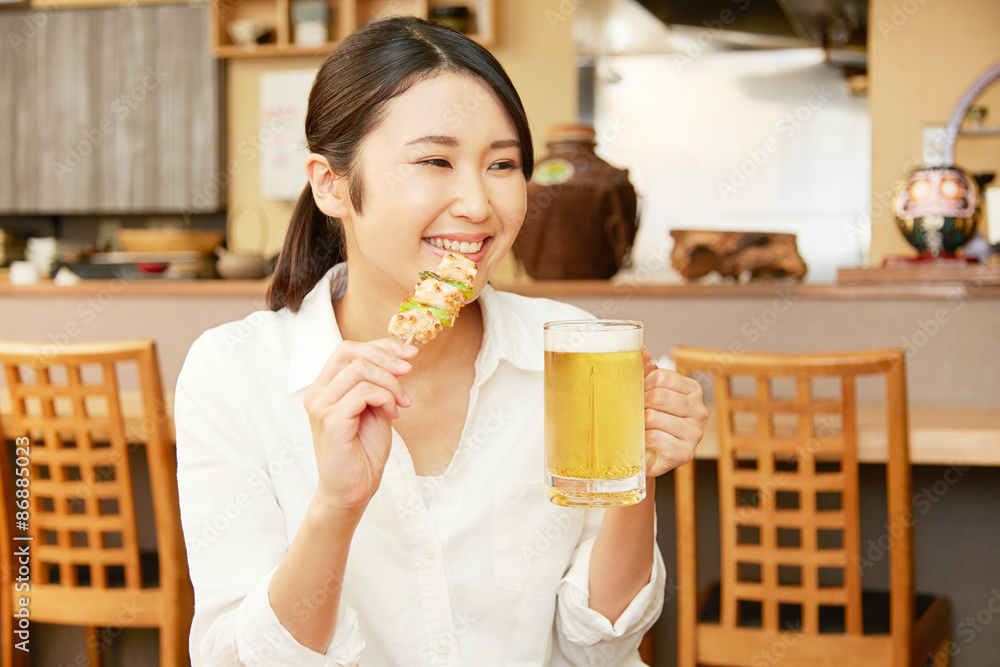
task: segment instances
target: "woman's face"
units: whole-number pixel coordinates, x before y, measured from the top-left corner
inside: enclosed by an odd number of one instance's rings
[[[390,102],[383,120],[361,145],[357,172],[364,180],[363,214],[350,208],[344,222],[351,273],[393,300],[398,300],[415,287],[418,272],[433,269],[448,251],[460,251],[478,264],[477,294],[511,246],[523,220],[526,208],[526,184],[522,169],[520,144],[511,120],[492,92],[475,78],[463,74],[445,73],[415,84],[407,91]],[[338,180],[338,186],[345,194],[349,184]]]

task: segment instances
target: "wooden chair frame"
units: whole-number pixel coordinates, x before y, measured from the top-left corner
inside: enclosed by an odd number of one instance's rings
[[[919,621],[915,621],[915,588],[905,362],[902,350],[896,349],[814,355],[736,353],[678,346],[673,352],[677,371],[688,376],[703,372],[713,379],[719,438],[719,479],[722,563],[719,624],[698,621],[703,600],[698,594],[694,463],[675,469],[679,589],[678,604],[678,664],[748,665],[746,656],[778,648],[789,664],[828,664],[921,666],[929,653],[942,653],[951,635],[950,603],[938,597]],[[881,375],[885,377],[888,448],[887,472],[890,569],[890,635],[865,635],[862,626],[856,408],[856,378],[861,375]],[[844,608],[844,634],[819,633],[819,608],[832,605]],[[801,627],[792,640],[779,623],[779,608],[784,603],[800,609]],[[759,599],[760,629],[739,624],[738,604]],[[812,380],[818,376],[839,381],[840,398],[814,397]],[[776,537],[779,524],[799,533],[801,543],[793,549],[779,548]],[[816,415],[839,414],[839,433],[818,432]],[[818,494],[831,492],[842,498],[838,511],[817,511]],[[817,574],[824,567],[842,571],[841,586],[821,586]],[[732,377],[753,377],[754,395],[736,395],[732,390]],[[819,530],[841,532],[840,548],[818,548]],[[772,379],[792,378],[795,388],[793,396],[773,396]],[[792,439],[776,433],[776,413],[781,413],[797,424]],[[758,561],[759,581],[748,583],[739,575],[747,560]],[[790,586],[781,582],[781,566],[799,568],[800,583]],[[783,490],[795,494],[797,510],[779,509],[778,494]],[[755,490],[747,507],[738,507],[740,488]],[[775,461],[787,461],[794,474],[778,475]],[[738,417],[755,415],[753,429],[742,429]],[[757,542],[753,545],[753,524],[758,526]],[[770,492],[760,486],[769,480]]]
[[[29,527],[26,533],[14,521],[14,473],[6,450],[0,458],[0,496],[5,515],[0,523],[0,566],[5,574],[13,575],[17,567],[10,554],[17,535],[25,538],[31,549],[30,591],[12,591],[11,581],[3,581],[0,609],[3,615],[2,654],[4,665],[14,665],[26,659],[23,651],[15,650],[12,617],[15,599],[28,597],[31,621],[83,626],[87,629],[86,653],[92,667],[103,664],[102,628],[153,627],[160,628],[160,664],[169,667],[189,664],[188,637],[194,605],[181,529],[176,474],[176,458],[153,340],[53,345],[0,341],[0,363],[4,368],[12,411],[2,441],[26,438],[30,448],[28,469],[30,509]],[[144,582],[137,531],[129,451],[140,444],[146,448],[154,516],[158,566],[157,587]],[[118,376],[124,365],[136,364],[143,417],[127,428]],[[100,375],[100,382],[88,382],[92,375]]]

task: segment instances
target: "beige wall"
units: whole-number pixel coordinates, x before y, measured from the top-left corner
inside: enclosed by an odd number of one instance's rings
[[[523,100],[532,126],[537,151],[547,129],[557,123],[576,119],[576,83],[571,29],[572,17],[560,13],[559,0],[497,0],[498,35],[496,44],[490,47],[507,71]],[[292,208],[292,203],[263,201],[260,196],[258,151],[253,148],[259,130],[258,105],[258,78],[262,72],[283,69],[318,68],[321,62],[318,58],[230,59],[227,69],[227,164],[231,179],[227,197],[231,246],[238,249],[253,250],[260,247],[262,232],[259,221],[264,220],[267,254],[280,249]]]
[[[915,255],[916,251],[908,245],[897,229],[886,204],[894,182],[919,162],[922,148],[922,129],[928,125],[944,125],[960,96],[987,67],[1000,58],[1000,1],[988,0],[871,0],[869,39],[870,106],[872,118],[872,265],[879,265],[886,255]],[[959,137],[956,147],[956,163],[970,171],[1000,171],[1000,137],[971,139]],[[986,125],[1000,126],[1000,81],[982,96],[977,104],[985,104],[991,108]]]

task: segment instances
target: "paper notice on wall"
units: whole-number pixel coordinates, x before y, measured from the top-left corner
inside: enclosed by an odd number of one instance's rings
[[[263,200],[297,200],[306,183],[305,160],[307,153],[304,128],[309,92],[317,71],[307,69],[269,72],[261,74],[259,81],[259,111],[260,127],[258,136],[260,144],[260,195]]]

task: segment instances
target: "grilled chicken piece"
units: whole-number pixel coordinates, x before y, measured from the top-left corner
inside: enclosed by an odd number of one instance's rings
[[[452,252],[445,255],[434,272],[446,279],[464,283],[474,287],[477,273],[477,268],[474,262],[464,255]]]
[[[453,285],[439,281],[433,278],[426,278],[417,285],[415,292],[411,295],[410,299],[426,305],[434,307],[455,315],[465,304],[466,300],[460,289]]]
[[[412,342],[421,343],[430,342],[443,328],[439,318],[429,310],[422,308],[417,308],[394,314],[390,321],[388,328],[390,335],[406,340],[412,336]]]

